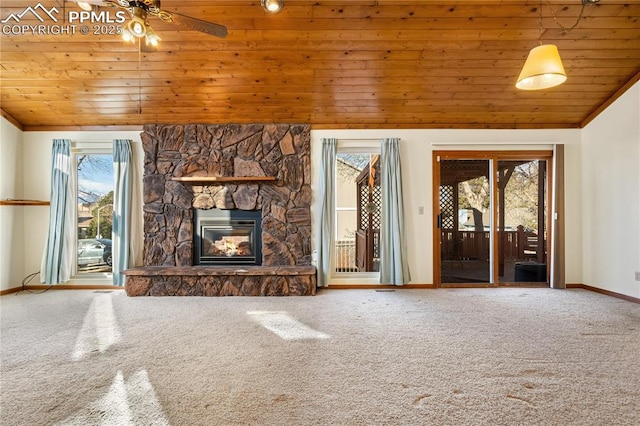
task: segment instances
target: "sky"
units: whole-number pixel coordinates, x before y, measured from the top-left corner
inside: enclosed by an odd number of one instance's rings
[[[85,196],[86,193],[91,193],[103,196],[112,191],[114,186],[113,159],[112,155],[104,155],[92,154],[86,156],[82,161],[78,170],[78,188],[79,194],[78,201],[95,201],[99,198]]]

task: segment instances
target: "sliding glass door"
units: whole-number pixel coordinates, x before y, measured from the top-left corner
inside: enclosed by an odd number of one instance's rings
[[[499,282],[547,282],[546,268],[547,264],[547,187],[546,176],[547,162],[543,160],[497,160],[497,223],[498,263],[497,274]]]
[[[442,283],[491,283],[490,261],[491,255],[491,240],[489,231],[491,222],[490,173],[490,164],[488,160],[478,159],[441,159],[440,164],[439,207],[438,223],[440,234],[440,261],[441,271],[440,278]]]
[[[532,283],[547,282],[547,251],[549,206],[548,199],[549,180],[547,174],[551,153],[547,151],[472,152],[451,151],[434,153],[434,193],[439,197],[434,202],[434,215],[437,219],[435,237],[435,283],[441,286],[478,285],[496,286],[502,283]]]

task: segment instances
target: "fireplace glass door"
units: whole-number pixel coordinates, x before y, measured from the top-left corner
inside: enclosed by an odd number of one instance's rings
[[[240,264],[257,265],[261,264],[260,212],[249,212],[227,211],[201,211],[196,214],[195,239],[195,249],[194,264],[199,265],[235,265]]]
[[[203,225],[202,230],[202,251],[200,257],[201,261],[220,260],[224,261],[232,259],[236,260],[243,259],[251,262],[255,262],[255,258],[253,240],[253,235],[255,224],[253,221],[232,221],[228,224],[222,225]]]

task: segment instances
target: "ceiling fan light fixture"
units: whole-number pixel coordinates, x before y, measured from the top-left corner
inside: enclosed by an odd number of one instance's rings
[[[125,28],[122,32],[122,39],[126,42],[133,42],[136,38],[126,29]]]
[[[147,26],[146,22],[147,14],[146,10],[142,7],[133,7],[131,11],[132,15],[131,19],[127,25],[126,28],[134,37],[141,38],[145,36],[147,31]]]
[[[558,50],[557,46],[550,44],[543,44],[532,49],[529,53],[522,70],[517,80],[516,88],[523,90],[538,90],[545,89],[557,86],[565,82],[567,78]]]
[[[78,5],[81,9],[89,12],[98,10],[97,9],[97,6],[86,2],[77,2]]]
[[[161,39],[153,29],[149,26],[147,26],[145,40],[147,45],[150,46],[157,47]]]
[[[270,13],[278,13],[282,11],[284,7],[284,0],[261,0],[261,5],[265,11],[269,12]]]
[[[126,26],[126,30],[134,37],[141,38],[145,36],[147,31],[146,25],[144,21],[138,17],[133,17]]]

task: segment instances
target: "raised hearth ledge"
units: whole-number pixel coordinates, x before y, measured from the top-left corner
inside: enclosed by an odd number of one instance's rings
[[[244,182],[263,182],[276,181],[277,179],[271,176],[248,176],[226,177],[204,176],[187,176],[183,177],[173,177],[172,180],[181,182],[186,183],[209,183]]]
[[[157,266],[127,269],[121,273],[126,276],[125,290],[128,296],[303,296],[316,294],[316,268],[312,266],[207,266],[167,267]]]

